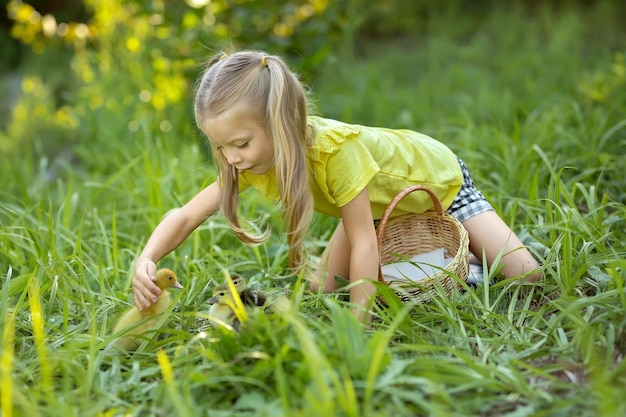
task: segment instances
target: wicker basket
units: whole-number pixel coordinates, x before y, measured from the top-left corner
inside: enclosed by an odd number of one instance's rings
[[[435,273],[416,281],[386,281],[381,268],[379,268],[379,281],[390,286],[404,302],[415,302],[422,303],[430,300],[431,293],[441,286],[449,296],[452,290],[459,287],[459,280],[466,282],[469,270],[469,238],[466,230],[454,217],[444,211],[439,200],[432,190],[422,185],[414,185],[404,189],[391,201],[379,222],[377,229],[377,236],[381,266],[394,262],[402,261],[443,247],[445,259],[452,259],[444,268]],[[407,214],[390,219],[391,213],[403,198],[414,191],[423,191],[429,194],[437,210],[419,214]]]

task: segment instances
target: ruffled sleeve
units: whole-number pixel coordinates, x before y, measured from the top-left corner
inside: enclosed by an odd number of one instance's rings
[[[336,123],[336,125],[321,125],[316,127],[316,141],[310,152],[314,180],[326,202],[320,201],[320,196],[316,196],[316,205],[321,206],[328,202],[338,208],[347,204],[360,193],[379,170],[378,164],[364,145],[358,138],[361,133],[359,126]],[[327,123],[331,122],[326,118]]]

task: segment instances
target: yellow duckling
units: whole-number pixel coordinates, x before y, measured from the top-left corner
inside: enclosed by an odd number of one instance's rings
[[[172,287],[182,289],[182,285],[178,282],[176,274],[170,269],[165,268],[157,271],[156,278],[156,285],[162,290],[156,302],[149,307],[139,311],[136,306],[129,309],[119,318],[113,330],[114,335],[128,328],[114,343],[115,346],[126,351],[135,351],[144,339],[140,336],[147,331],[153,330],[158,322],[158,316],[163,313],[169,308],[171,301],[168,289]]]
[[[240,295],[245,289],[246,289],[247,285],[245,278],[237,274],[230,274],[230,277],[235,288]]]
[[[233,309],[235,305],[235,301],[231,291],[228,285],[225,284],[216,286],[211,297],[208,301],[211,305],[209,312],[211,326],[217,328],[221,325],[227,325],[239,329],[239,321]],[[236,287],[235,279],[233,279],[233,283]]]
[[[244,307],[264,306],[268,298],[263,292],[249,288],[248,289],[246,279],[237,274],[231,274],[229,279],[230,283],[216,286],[213,292],[213,296],[207,301],[212,305],[209,311],[210,323],[215,329],[221,325],[228,325],[239,331],[241,321],[248,317]],[[236,296],[232,293],[236,292]]]

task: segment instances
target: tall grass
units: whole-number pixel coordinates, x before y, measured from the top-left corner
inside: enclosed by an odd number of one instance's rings
[[[625,124],[626,104],[617,91],[604,91],[605,100],[594,98],[588,90],[603,76],[608,86],[618,86],[613,74],[620,65],[615,44],[588,36],[592,23],[611,11],[600,9],[585,15],[567,11],[520,17],[497,11],[485,18],[479,31],[461,36],[448,26],[432,24],[428,34],[411,44],[370,45],[356,62],[327,67],[313,85],[321,113],[359,123],[417,128],[446,142],[469,164],[477,183],[508,223],[522,235],[546,269],[543,283],[521,286],[499,279],[494,267],[481,285],[417,306],[402,304],[386,287],[379,287],[389,306],[377,305],[371,330],[361,327],[345,307],[345,294],[310,294],[299,278],[285,278],[286,248],[276,207],[253,194],[243,200],[241,214],[253,220],[260,212],[275,232],[266,244],[248,248],[235,239],[218,215],[209,220],[161,264],[176,270],[185,289],[174,293],[177,304],[163,328],[152,333],[133,356],[110,356],[107,351],[113,319],[131,303],[132,262],[158,220],[215,178],[206,149],[197,138],[190,123],[166,134],[147,125],[135,132],[111,129],[90,119],[101,135],[89,165],[62,164],[48,177],[51,162],[6,161],[2,166],[0,217],[1,322],[0,395],[2,416],[144,416],[148,415],[273,416],[619,416],[626,412],[622,398],[626,381],[625,225],[623,158],[626,145]],[[213,285],[223,281],[224,269],[240,273],[272,295],[288,294],[288,301],[270,311],[253,311],[240,334],[210,327],[203,317]],[[316,216],[309,245],[318,253],[328,239],[335,220]],[[620,34],[620,27],[602,27],[601,34]],[[89,143],[82,143],[79,152],[90,152]]]

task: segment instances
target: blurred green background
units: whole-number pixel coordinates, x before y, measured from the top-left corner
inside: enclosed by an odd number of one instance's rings
[[[131,1],[65,0],[23,2],[7,1],[0,32],[2,111],[0,121],[0,149],[5,156],[27,152],[30,158],[72,158],[78,164],[92,164],[84,153],[105,151],[112,138],[131,138],[140,126],[184,140],[196,140],[189,111],[195,80],[208,56],[217,48],[254,48],[284,55],[320,97],[321,113],[363,123],[405,125],[420,129],[462,123],[468,108],[492,122],[515,124],[540,107],[548,107],[557,95],[575,91],[590,102],[622,101],[624,34],[620,27],[624,14],[624,1],[562,0],[465,0],[431,1],[301,0],[273,2],[246,0]],[[380,107],[372,95],[392,95],[398,91],[412,98],[413,108],[401,108],[403,100],[389,110],[386,98]],[[502,91],[499,103],[482,102],[484,92],[492,87]],[[577,80],[565,74],[581,71]]]

